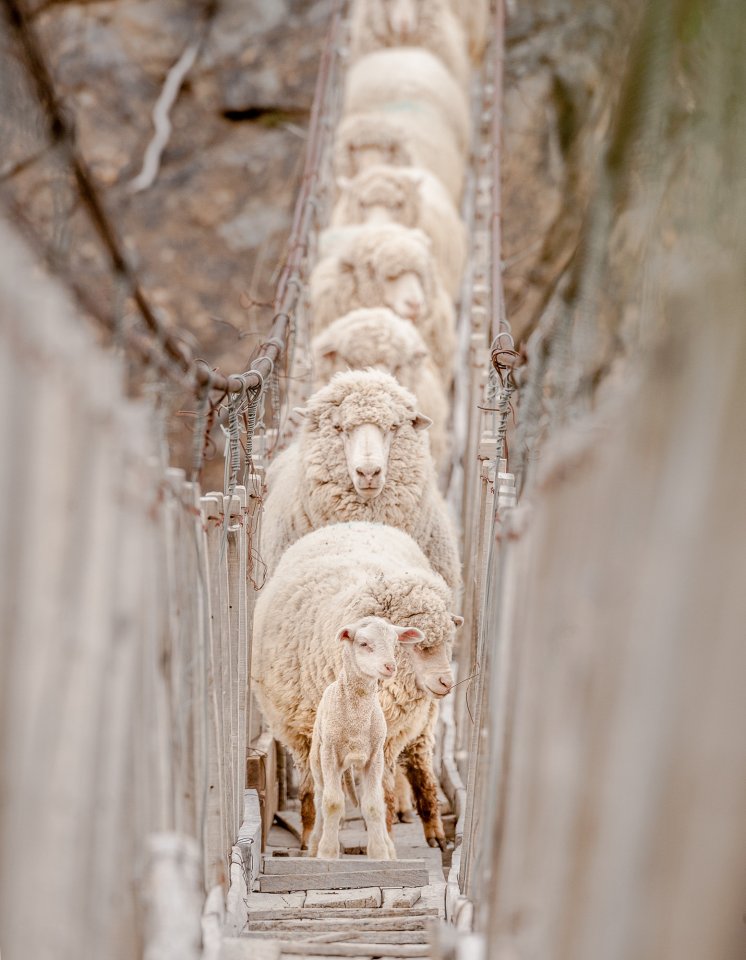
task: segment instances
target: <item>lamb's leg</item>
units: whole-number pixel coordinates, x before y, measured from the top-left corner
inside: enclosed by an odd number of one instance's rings
[[[429,725],[416,739],[403,750],[399,758],[404,767],[413,790],[414,798],[418,813],[422,821],[425,837],[429,846],[445,849],[446,841],[440,813],[436,781],[433,770],[433,736]]]
[[[319,815],[323,821],[321,837],[318,847],[317,856],[322,859],[337,859],[339,855],[339,830],[345,807],[345,798],[342,786],[342,771],[331,748],[321,748],[321,760],[323,787],[321,798],[321,808]]]
[[[381,860],[396,859],[396,852],[386,826],[386,813],[383,780],[384,763],[382,748],[374,754],[361,773],[361,790],[360,803],[367,830],[367,856],[372,859]]]

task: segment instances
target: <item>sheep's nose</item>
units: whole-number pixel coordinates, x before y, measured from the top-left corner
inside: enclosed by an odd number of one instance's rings
[[[396,667],[395,663],[391,662],[386,662],[383,667],[384,671],[390,675],[388,676],[393,676],[396,671]]]
[[[438,677],[438,682],[444,692],[444,695],[449,693],[453,686],[453,682],[452,678],[448,675],[442,675]]]
[[[381,473],[381,467],[374,465],[370,465],[356,468],[356,473],[361,479],[370,481],[378,479]]]

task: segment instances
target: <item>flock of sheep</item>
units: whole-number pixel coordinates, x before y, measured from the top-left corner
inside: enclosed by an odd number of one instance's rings
[[[439,472],[449,457],[448,420],[456,341],[454,304],[466,258],[466,231],[458,212],[470,137],[468,86],[471,60],[480,59],[486,39],[487,0],[356,0],[353,9],[343,110],[333,143],[337,198],[310,281],[315,391],[304,407],[298,437],[269,465],[261,549],[270,575],[256,605],[252,675],[258,701],[275,737],[291,751],[299,772],[304,849],[324,859],[339,856],[338,832],[346,794],[356,799],[355,773],[368,834],[368,857],[385,860],[396,856],[390,833],[394,817],[410,818],[413,799],[430,846],[445,846],[432,758],[439,701],[454,686],[450,663],[455,631],[463,621],[453,610],[461,582],[457,536],[438,484]]]

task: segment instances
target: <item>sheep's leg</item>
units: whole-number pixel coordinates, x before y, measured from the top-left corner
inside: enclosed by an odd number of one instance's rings
[[[310,759],[311,771],[314,789],[313,798],[315,810],[314,826],[308,842],[309,857],[317,857],[324,822],[323,809],[323,773],[320,761],[319,751],[314,740]]]
[[[299,765],[300,780],[299,789],[299,796],[301,807],[302,832],[301,837],[301,850],[307,850],[310,836],[314,826],[316,810],[314,800],[314,786],[311,773],[307,766]]]
[[[385,801],[383,783],[383,753],[380,749],[371,759],[361,773],[361,791],[360,804],[367,831],[367,856],[372,859],[381,860],[396,859],[396,853],[393,843],[389,836],[386,824]]]
[[[403,764],[413,791],[417,811],[422,821],[426,840],[429,846],[445,849],[446,841],[440,813],[437,786],[433,770],[433,739],[431,730],[427,729],[403,750],[399,759]]]
[[[396,769],[396,785],[397,811],[398,819],[402,822],[409,823],[414,822],[415,818],[411,788],[405,772],[401,765],[397,762]]]
[[[383,788],[385,801],[386,815],[386,825],[389,835],[397,818],[397,800],[395,784],[395,761],[385,760],[383,775]]]

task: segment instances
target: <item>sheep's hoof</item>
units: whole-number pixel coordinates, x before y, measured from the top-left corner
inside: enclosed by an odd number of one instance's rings
[[[415,822],[416,818],[414,812],[411,810],[406,810],[398,812],[398,818],[400,822],[405,823],[411,823]]]
[[[429,847],[434,848],[439,846],[438,840],[434,837],[431,837],[427,838],[427,843]]]

